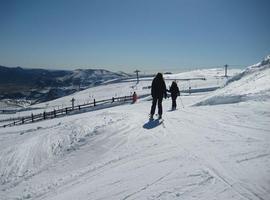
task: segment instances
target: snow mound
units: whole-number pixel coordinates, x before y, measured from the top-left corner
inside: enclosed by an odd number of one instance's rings
[[[208,105],[226,104],[233,103],[237,103],[250,100],[259,101],[265,101],[270,99],[270,54],[262,61],[254,65],[247,67],[245,70],[229,79],[226,83],[224,87],[216,91],[202,100],[195,104],[195,106]]]
[[[112,113],[107,113],[105,112],[95,116],[100,120],[91,123],[88,118],[81,118],[74,120],[73,119],[71,124],[70,121],[64,123],[60,122],[52,126],[39,127],[32,129],[27,128],[18,132],[19,136],[16,134],[18,138],[13,138],[11,145],[3,146],[0,155],[0,184],[9,184],[13,185],[19,182],[24,178],[30,177],[36,174],[50,164],[55,162],[69,153],[76,150],[85,144],[92,137],[105,131],[109,132],[108,127],[113,123],[120,120],[119,116],[116,116]],[[12,186],[7,185],[7,188]],[[44,122],[45,124],[51,122]]]

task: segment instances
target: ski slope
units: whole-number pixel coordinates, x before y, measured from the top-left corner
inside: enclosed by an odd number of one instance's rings
[[[245,69],[245,70],[229,79],[225,87],[212,93],[212,95],[206,97],[205,99],[195,105],[211,105],[229,103],[234,103],[246,101],[251,100],[270,100],[270,86],[269,88],[270,82],[270,58],[268,57],[261,62],[255,65],[249,67]]]
[[[150,88],[146,88],[151,86],[151,82],[153,78],[142,78],[137,85],[136,80],[132,79],[128,80],[131,82],[120,82],[92,87],[88,89],[60,98],[56,99],[52,101],[42,103],[27,107],[23,110],[14,114],[4,114],[0,115],[0,119],[13,118],[25,116],[30,116],[31,113],[36,114],[42,113],[45,111],[51,111],[55,109],[59,109],[71,106],[71,99],[74,98],[75,100],[75,105],[78,105],[90,102],[93,102],[94,99],[98,100],[107,99],[114,97],[127,96],[131,95],[134,91],[140,96],[150,94]],[[220,68],[210,69],[197,70],[181,73],[163,76],[167,79],[182,79],[203,78],[206,80],[177,81],[180,89],[181,90],[186,90],[190,87],[194,89],[195,88],[216,87],[220,87],[225,84],[227,79],[223,77],[224,73],[224,69]],[[230,69],[228,72],[229,76],[232,76],[240,73],[240,69]],[[166,81],[167,87],[171,84],[171,80]],[[1,107],[1,100],[0,105]]]
[[[225,199],[241,200],[248,199],[270,199],[270,104],[268,96],[255,98],[259,90],[251,88],[247,93],[246,89],[255,85],[261,88],[261,76],[266,76],[264,81],[270,80],[268,69],[262,70],[264,65],[259,65],[258,69],[237,78],[220,90],[208,93],[201,93],[194,95],[186,95],[177,100],[178,110],[170,111],[171,99],[164,100],[163,105],[164,110],[163,121],[155,120],[149,123],[148,115],[152,101],[140,100],[138,103],[116,107],[25,125],[0,129],[0,199],[35,199],[58,200],[89,199],[93,200],[102,199],[118,200],[143,199]],[[254,98],[247,98],[243,101],[219,103],[200,104],[208,99],[234,94],[234,90],[230,89],[232,84],[238,84],[237,90]],[[108,92],[113,91],[115,84],[104,86]],[[268,91],[269,84],[264,84],[264,89],[259,92]],[[259,76],[253,75],[261,71]],[[246,75],[251,83],[247,82]]]

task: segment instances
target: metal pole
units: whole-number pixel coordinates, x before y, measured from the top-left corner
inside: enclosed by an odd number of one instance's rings
[[[224,67],[225,67],[225,77],[227,77],[227,71],[228,65],[226,63]]]
[[[138,70],[133,71],[136,73],[137,81],[137,85],[139,82],[139,74],[137,74],[141,71]]]
[[[184,105],[180,96],[179,96],[183,109],[184,107]]]

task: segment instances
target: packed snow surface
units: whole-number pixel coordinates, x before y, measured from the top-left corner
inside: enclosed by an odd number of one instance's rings
[[[223,88],[215,92],[184,95],[177,99],[178,109],[171,111],[171,98],[163,101],[163,120],[148,121],[148,117],[151,101],[140,99],[138,103],[121,106],[24,125],[0,129],[0,200],[33,199],[60,200],[89,199],[93,200],[102,199],[118,200],[143,199],[215,199],[223,200],[231,199],[236,200],[252,199],[265,200],[270,199],[270,104],[268,96],[249,99],[232,104],[207,104],[207,106],[192,106],[216,95],[220,92],[226,90],[226,95],[237,93],[230,85],[242,81],[242,87],[236,87],[242,95],[249,89],[249,93],[257,94],[270,88],[269,84],[260,84],[263,76],[269,77],[268,70],[264,69],[243,75],[236,81],[229,83]],[[116,86],[123,88],[120,84],[111,84],[102,87],[112,93]],[[252,79],[253,85],[246,81],[247,76]],[[265,86],[263,90],[255,89],[261,85]],[[217,81],[213,79],[208,86]]]
[[[270,57],[268,56],[261,62],[257,64],[251,66],[247,68],[242,72],[230,78],[226,84],[226,86],[221,89],[216,91],[211,95],[206,97],[205,99],[195,105],[208,105],[228,103],[235,103],[250,100],[250,99],[257,100],[269,100],[270,96]]]

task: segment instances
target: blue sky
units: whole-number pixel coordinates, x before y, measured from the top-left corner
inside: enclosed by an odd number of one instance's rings
[[[58,69],[91,68],[103,68],[115,71],[121,70],[132,71],[137,68],[144,71],[164,71],[212,67],[226,64],[239,65],[248,65],[261,60],[265,56],[270,54],[270,0],[264,0],[87,0],[17,0],[0,0],[0,65]]]

